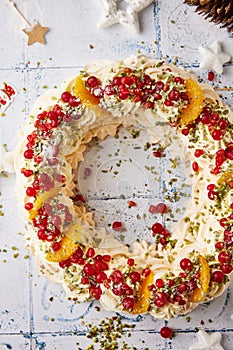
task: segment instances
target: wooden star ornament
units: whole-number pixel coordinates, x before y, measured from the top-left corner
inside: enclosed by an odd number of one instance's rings
[[[27,25],[28,27],[22,30],[28,37],[28,46],[29,46],[37,42],[43,44],[45,44],[45,35],[48,31],[49,29],[50,28],[41,26],[38,22],[35,22],[34,25],[31,25],[31,24],[21,11],[19,10],[17,6],[13,1],[14,0],[8,0],[11,5],[12,5],[14,9],[17,13],[23,20]]]
[[[23,31],[28,37],[28,46],[29,46],[37,42],[43,44],[45,44],[45,35],[48,31],[49,29],[50,28],[41,26],[40,24],[36,22],[33,26],[28,29],[23,29]]]

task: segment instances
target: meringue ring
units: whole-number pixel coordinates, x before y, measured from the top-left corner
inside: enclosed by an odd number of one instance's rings
[[[64,287],[68,297],[77,303],[97,299],[105,309],[134,314],[150,313],[156,318],[167,318],[188,313],[200,304],[219,296],[227,288],[233,268],[232,258],[233,228],[233,172],[232,113],[209,84],[198,83],[195,75],[176,66],[142,56],[133,56],[120,61],[97,61],[88,65],[76,76],[64,83],[60,89],[49,91],[38,99],[28,120],[22,131],[16,157],[17,191],[22,215],[27,227],[26,242],[43,274],[48,278]],[[147,228],[152,241],[136,239],[130,248],[104,229],[96,227],[92,214],[85,208],[85,201],[75,180],[75,171],[84,158],[89,145],[94,138],[104,140],[108,136],[115,136],[120,126],[140,128],[146,131],[152,142],[162,138],[166,144],[169,134],[158,129],[158,123],[165,123],[175,137],[184,147],[186,160],[191,164],[192,178],[191,196],[184,214],[175,226],[168,229],[165,224],[158,222]],[[121,222],[114,222],[116,231],[121,228]],[[160,214],[167,208],[160,206]]]

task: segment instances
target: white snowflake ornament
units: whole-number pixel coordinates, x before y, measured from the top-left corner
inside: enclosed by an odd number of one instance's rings
[[[111,26],[118,23],[127,28],[135,32],[139,32],[140,28],[138,14],[141,11],[151,4],[155,0],[127,0],[123,1],[127,4],[126,10],[119,9],[118,6],[119,0],[101,0],[103,6],[105,10],[104,16],[99,23],[98,26],[103,28]]]
[[[210,46],[206,47],[199,47],[199,51],[201,56],[200,69],[207,69],[214,70],[217,74],[222,74],[223,70],[223,64],[229,61],[231,56],[221,50],[221,43],[217,41],[214,41]]]
[[[221,337],[221,333],[217,332],[215,332],[211,334],[209,334],[202,330],[199,330],[197,334],[198,338],[198,342],[197,343],[190,346],[189,349],[190,350],[224,350],[224,348],[220,345]]]

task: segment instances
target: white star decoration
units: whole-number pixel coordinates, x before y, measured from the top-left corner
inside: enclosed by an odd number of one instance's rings
[[[189,350],[224,350],[224,348],[220,345],[221,337],[221,333],[216,332],[211,334],[206,333],[205,331],[199,330],[197,334],[198,338],[198,343],[194,344],[189,347]]]
[[[140,28],[138,14],[139,12],[151,4],[155,0],[127,0],[123,1],[128,4],[125,10],[118,9],[118,4],[119,0],[101,0],[102,3],[105,10],[105,13],[98,25],[100,27],[108,27],[118,23],[125,27],[139,33]]]
[[[222,74],[223,70],[223,64],[229,61],[230,59],[230,55],[222,51],[220,42],[216,41],[214,41],[210,46],[206,47],[199,47],[199,51],[201,56],[200,69],[211,69],[218,73],[218,74]]]

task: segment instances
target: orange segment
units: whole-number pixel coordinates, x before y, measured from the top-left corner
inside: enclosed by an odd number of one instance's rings
[[[47,253],[46,259],[51,262],[60,262],[68,259],[72,254],[78,248],[79,244],[81,231],[81,226],[77,223],[73,225],[68,227],[68,230],[67,235],[62,238],[61,242],[61,246],[59,250],[55,251],[51,251]]]
[[[219,179],[217,183],[221,185],[226,184],[231,188],[233,188],[233,172],[229,171],[228,171],[224,173],[223,173]]]
[[[186,88],[186,92],[188,96],[189,100],[189,104],[182,110],[181,119],[181,124],[184,125],[188,124],[195,120],[200,114],[201,113],[204,102],[204,97],[201,89],[198,83],[195,81],[189,79],[185,81]]]
[[[134,307],[132,311],[133,314],[139,314],[147,312],[148,309],[150,304],[150,299],[151,293],[148,289],[148,286],[154,283],[154,276],[153,272],[150,272],[149,276],[145,277],[142,282],[139,288],[139,296],[137,301],[135,302]]]
[[[191,297],[191,301],[194,302],[200,302],[203,298],[203,293],[201,288],[197,287],[193,292]]]
[[[68,86],[68,90],[74,89],[73,90],[73,91],[78,98],[80,98],[81,102],[82,103],[86,105],[88,107],[90,107],[94,105],[98,105],[99,103],[99,98],[96,97],[91,94],[89,90],[85,87],[85,85],[84,81],[81,76],[79,76]]]
[[[207,293],[209,288],[210,280],[210,270],[209,265],[205,257],[204,257],[200,255],[199,258],[199,262],[201,266],[200,273],[201,288],[204,293]]]
[[[34,207],[29,213],[29,220],[31,220],[36,217],[37,213],[37,210],[41,208],[43,204],[47,202],[49,199],[55,197],[58,193],[60,188],[54,187],[49,191],[47,191],[42,193],[38,195],[34,203]]]
[[[207,293],[209,288],[210,280],[210,270],[209,265],[205,257],[204,257],[200,255],[199,257],[200,271],[200,281],[201,287],[197,287],[194,291],[192,295],[191,300],[193,302],[198,302],[202,300],[203,298],[203,293]]]
[[[68,259],[72,254],[78,247],[78,243],[76,243],[71,239],[68,237],[64,236],[61,241],[61,247],[59,250],[52,252],[48,252],[46,258],[48,261],[53,262],[60,262]]]

